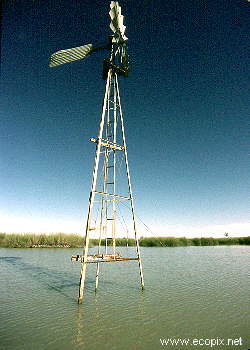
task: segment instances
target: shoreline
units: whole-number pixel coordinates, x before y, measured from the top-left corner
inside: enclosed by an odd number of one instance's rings
[[[42,234],[26,233],[20,234],[0,233],[0,248],[83,248],[83,244],[84,238],[76,234],[54,233],[56,234]],[[197,238],[175,237],[154,237],[140,238],[139,243],[141,247],[172,247],[195,246],[211,246],[234,245],[250,245],[250,236],[244,237],[227,237],[219,238],[207,237]],[[135,246],[135,240],[130,238],[116,238],[116,246]],[[97,239],[90,239],[90,247],[97,246],[100,241]],[[105,245],[105,239],[102,239],[101,246]],[[112,245],[112,241],[110,239],[108,246]]]

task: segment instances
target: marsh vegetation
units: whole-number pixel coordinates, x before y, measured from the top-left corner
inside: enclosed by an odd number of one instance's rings
[[[79,248],[83,247],[83,236],[75,234],[56,233],[52,234],[37,234],[33,233],[19,234],[14,234],[0,233],[0,247],[11,248],[40,248],[44,247],[63,248]],[[210,237],[194,238],[179,237],[181,238],[173,237],[155,237],[139,238],[140,246],[145,247],[169,247],[192,246],[207,246],[230,245],[250,245],[250,236],[247,237],[217,238]],[[116,238],[116,246],[134,246],[135,243],[134,239],[120,238]],[[92,246],[98,245],[99,241],[98,239],[92,239],[90,242]],[[105,245],[107,241],[102,240],[100,245]],[[112,240],[108,240],[108,245],[112,245]]]

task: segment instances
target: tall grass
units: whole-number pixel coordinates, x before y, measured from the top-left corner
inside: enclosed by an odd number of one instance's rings
[[[24,248],[47,247],[65,247],[63,248],[70,247],[74,248],[77,247],[82,247],[84,241],[83,237],[75,234],[66,234],[62,233],[50,234],[36,234],[32,233],[22,234],[10,234],[0,233],[0,247],[17,248]]]
[[[144,238],[140,240],[140,246],[151,247],[149,246],[162,247],[167,247],[190,246],[206,246],[229,245],[250,245],[250,236],[246,237],[234,238],[215,238],[211,237],[193,238],[189,238],[183,237],[179,238],[175,237],[154,237]]]
[[[250,236],[246,237],[232,238],[215,238],[211,237],[193,238],[179,237],[181,238],[173,237],[154,237],[144,238],[140,240],[140,246],[149,247],[167,247],[190,246],[206,246],[229,245],[250,245]]]
[[[83,248],[84,241],[83,237],[76,234],[66,234],[62,233],[50,234],[36,234],[32,233],[22,234],[12,234],[0,233],[0,247],[13,248],[25,248],[46,247]],[[250,236],[247,237],[231,238],[215,238],[211,237],[193,238],[179,237],[181,238],[171,237],[153,237],[141,238],[139,241],[141,247],[169,247],[192,246],[205,246],[228,245],[250,245]],[[129,239],[123,238],[116,238],[116,246],[135,246],[135,240],[130,238]],[[99,241],[98,239],[92,239],[90,242],[90,246],[98,245]],[[104,246],[107,242],[103,239],[100,244]],[[112,245],[112,240],[108,239],[108,246]]]
[[[135,246],[136,244],[134,239],[128,238],[130,239],[124,238],[116,238],[116,246]],[[99,244],[99,240],[97,239],[92,239],[91,242],[93,246],[95,246]],[[113,242],[112,239],[108,239],[107,241],[107,245],[110,246],[112,246]],[[104,239],[101,240],[101,244],[102,246],[106,245],[106,240]]]

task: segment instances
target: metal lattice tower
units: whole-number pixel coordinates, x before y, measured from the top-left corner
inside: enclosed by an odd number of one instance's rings
[[[111,18],[110,27],[114,34],[109,39],[107,46],[95,48],[90,44],[70,49],[58,51],[51,56],[50,66],[52,67],[84,58],[96,50],[109,49],[109,59],[104,59],[103,70],[103,78],[106,82],[98,138],[92,138],[91,141],[96,144],[96,149],[91,189],[90,193],[83,254],[71,256],[73,261],[80,261],[82,266],[80,275],[79,294],[78,302],[82,303],[87,264],[96,263],[96,280],[95,289],[97,290],[99,280],[100,264],[104,262],[116,262],[133,260],[138,261],[142,290],[144,287],[144,283],[140,251],[135,219],[134,201],[132,191],[123,118],[119,88],[119,76],[127,77],[129,67],[126,43],[127,39],[124,33],[126,28],[123,24],[123,18],[118,2],[111,1],[109,14]],[[124,228],[128,237],[133,238],[135,250],[133,256],[122,256],[117,249],[116,240],[121,237],[122,227]],[[89,254],[89,243],[92,234],[98,239],[97,251],[93,254]],[[120,203],[129,203],[125,218],[121,213]]]

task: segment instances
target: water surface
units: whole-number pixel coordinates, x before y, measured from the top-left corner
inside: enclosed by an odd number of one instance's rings
[[[249,278],[250,246],[217,246],[208,247],[141,248],[145,279],[145,292],[140,291],[138,262],[123,262],[102,264],[98,294],[94,294],[95,280],[95,265],[88,265],[85,289],[85,297],[82,305],[77,304],[80,263],[71,263],[70,258],[72,254],[81,253],[76,249],[0,249],[0,350],[73,350],[77,349],[92,350],[127,350],[190,349],[190,346],[162,346],[160,340],[165,338],[214,339],[237,339],[241,337],[243,346],[214,346],[213,349],[250,349],[249,291],[250,287]],[[209,345],[191,347],[197,349],[211,349]],[[121,247],[120,252],[125,254],[127,248]]]

